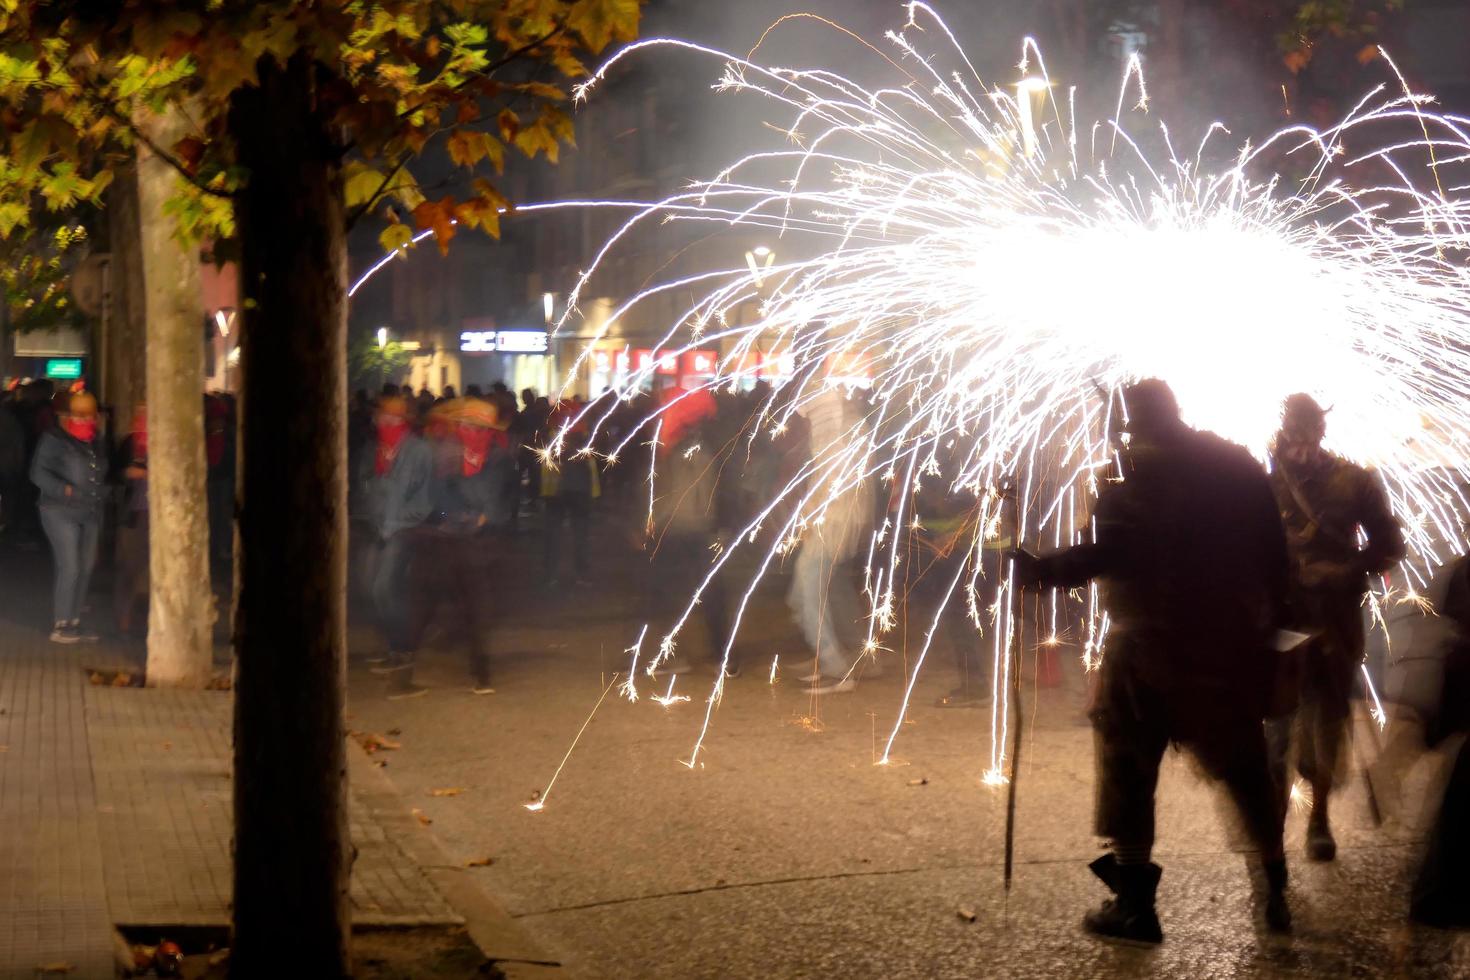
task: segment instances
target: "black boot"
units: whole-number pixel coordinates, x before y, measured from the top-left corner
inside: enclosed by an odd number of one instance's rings
[[[1156,864],[1120,865],[1112,853],[1093,861],[1089,868],[1115,893],[1115,898],[1106,901],[1097,909],[1084,915],[1084,928],[1093,934],[1111,939],[1144,944],[1156,944],[1162,941],[1163,936],[1155,908],[1155,895],[1162,868]]]
[[[1306,843],[1307,854],[1310,860],[1318,862],[1330,862],[1336,858],[1336,844],[1325,812],[1314,807],[1307,830]]]
[[[1267,893],[1264,910],[1266,924],[1271,931],[1279,933],[1290,932],[1292,925],[1292,917],[1285,893],[1287,882],[1287,866],[1284,857],[1264,861],[1263,865],[1267,886]]]

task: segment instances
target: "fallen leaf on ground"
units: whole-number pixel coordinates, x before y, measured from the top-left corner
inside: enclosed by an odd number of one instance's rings
[[[359,743],[364,750],[370,754],[380,750],[392,750],[401,748],[401,744],[390,739],[385,736],[372,733],[355,733],[350,733]]]
[[[966,922],[972,923],[977,920],[977,915],[973,910],[966,907],[959,907],[956,911],[959,918]]]
[[[411,812],[420,823],[422,825],[427,826],[433,823],[433,819],[418,808],[412,808]]]
[[[132,682],[132,676],[126,673],[119,673],[112,678],[111,686],[118,687],[130,686]]]
[[[105,680],[104,676],[100,673],[95,671],[90,673],[89,678],[91,684],[96,685],[102,685]]]
[[[907,785],[912,786],[920,786],[929,784],[927,778],[920,778],[914,779],[908,781]]]
[[[387,734],[393,737],[397,737],[402,735],[402,731],[401,728],[396,727],[388,729]]]
[[[493,865],[495,858],[487,856],[479,858],[473,859],[466,862],[466,867],[474,868],[475,867],[487,867]]]
[[[464,791],[461,787],[444,787],[430,789],[428,795],[432,797],[451,797],[459,795]]]

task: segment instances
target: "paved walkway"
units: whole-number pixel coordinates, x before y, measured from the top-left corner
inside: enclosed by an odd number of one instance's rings
[[[101,686],[89,682],[88,668],[127,666],[141,651],[100,645],[65,648],[51,645],[39,628],[0,617],[0,980],[51,974],[100,979],[113,977],[114,927],[224,927],[229,924],[231,813],[230,779],[231,695]],[[473,883],[461,862],[453,865],[371,757],[350,743],[350,833],[358,851],[351,884],[354,924],[359,927],[462,926],[510,976],[547,976],[547,959]],[[5,616],[25,614],[16,596],[30,590],[23,584],[5,590]]]
[[[74,652],[45,649],[44,638],[33,639],[8,628],[0,639],[0,978],[32,978],[41,966],[60,970],[69,964],[75,977],[112,977],[111,927],[103,882],[104,860],[86,731],[81,661]]]

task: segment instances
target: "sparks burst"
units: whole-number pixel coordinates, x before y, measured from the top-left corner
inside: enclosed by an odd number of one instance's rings
[[[569,304],[605,259],[647,222],[699,222],[781,236],[781,258],[755,277],[745,265],[710,269],[653,286],[618,307],[602,331],[673,294],[698,297],[667,329],[663,350],[720,347],[723,356],[709,387],[735,388],[755,376],[756,352],[785,351],[793,370],[772,389],[748,437],[771,438],[797,410],[835,384],[867,386],[862,419],[824,447],[712,561],[711,577],[743,548],[755,552],[757,572],[741,594],[736,629],[759,582],[847,490],[872,479],[892,489],[896,507],[867,545],[868,647],[873,655],[904,597],[894,589],[902,532],[916,521],[914,493],[925,484],[976,498],[968,560],[946,593],[995,644],[997,692],[1006,688],[1012,620],[995,541],[1013,536],[1046,547],[1084,536],[1088,501],[1108,459],[1106,427],[1120,384],[1147,375],[1169,381],[1188,419],[1264,454],[1285,394],[1306,390],[1332,408],[1329,449],[1378,468],[1412,541],[1419,570],[1405,569],[1408,586],[1461,537],[1456,510],[1470,455],[1470,284],[1463,266],[1470,204],[1450,177],[1470,156],[1466,119],[1436,113],[1400,80],[1371,92],[1340,124],[1322,131],[1296,125],[1240,148],[1222,124],[1212,125],[1192,153],[1175,153],[1166,127],[1148,114],[1143,72],[1136,59],[1126,67],[1114,118],[1079,123],[1074,92],[1057,91],[1033,42],[1025,42],[1018,84],[985,83],[941,19],[924,3],[909,3],[906,24],[870,48],[891,82],[871,89],[824,68],[779,68],[675,39],[646,40],[619,53],[578,94],[589,97],[613,63],[663,47],[697,51],[724,63],[717,89],[759,99],[786,116],[785,128],[712,179],[638,211],[602,249]],[[640,661],[641,637],[622,693],[637,697],[631,668],[651,673],[667,657],[704,586],[698,587],[683,618]],[[1004,782],[1007,699],[996,698],[988,782]],[[586,409],[598,426],[655,368]],[[881,759],[886,762],[925,656],[917,656]],[[725,681],[712,689],[689,764],[695,764]],[[1106,624],[1095,616],[1084,658],[1098,656]],[[562,430],[548,454],[582,451]],[[755,302],[757,320],[743,323],[733,311]],[[653,420],[629,440],[650,438]]]

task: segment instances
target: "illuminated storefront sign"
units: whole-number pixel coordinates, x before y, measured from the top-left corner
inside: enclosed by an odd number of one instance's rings
[[[45,370],[45,377],[53,379],[76,379],[81,377],[82,371],[82,360],[78,358],[53,358],[46,361]]]
[[[543,354],[548,351],[548,337],[546,331],[536,330],[475,330],[462,332],[460,336],[460,352],[465,353],[494,353]]]

